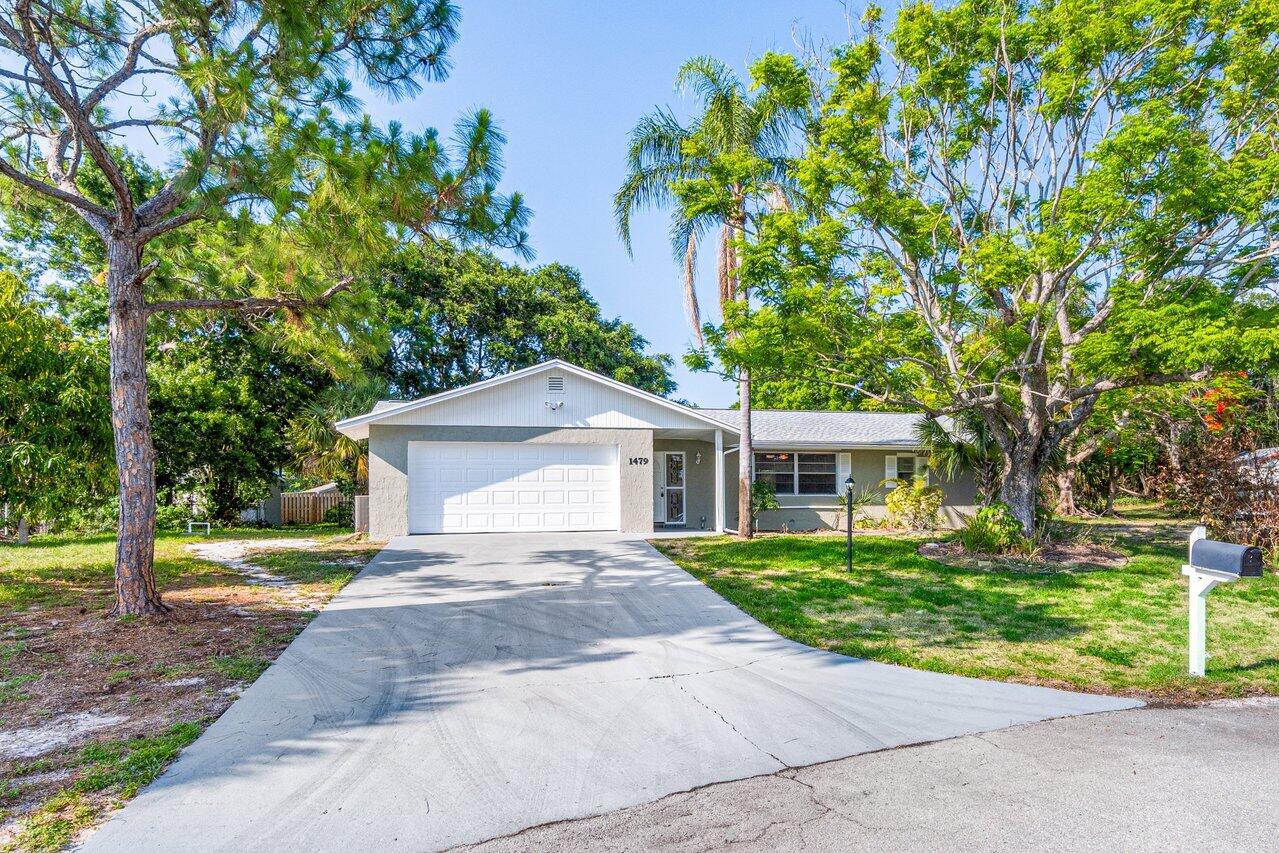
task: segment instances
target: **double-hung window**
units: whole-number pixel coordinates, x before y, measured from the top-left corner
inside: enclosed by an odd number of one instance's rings
[[[771,452],[754,454],[755,467],[754,482],[770,484],[778,495],[833,495],[837,493],[837,453],[811,453]]]
[[[793,494],[795,489],[795,453],[756,453],[754,458],[755,464],[754,482],[767,484],[772,486],[777,494]]]

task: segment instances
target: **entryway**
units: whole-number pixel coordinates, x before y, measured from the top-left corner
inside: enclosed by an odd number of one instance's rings
[[[654,522],[670,526],[682,526],[686,524],[686,460],[685,453],[681,451],[660,451],[655,453],[656,461],[654,473]]]

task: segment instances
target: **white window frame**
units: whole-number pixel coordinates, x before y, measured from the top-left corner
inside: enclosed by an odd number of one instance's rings
[[[784,450],[755,451],[752,460],[752,484],[757,482],[758,470],[755,456],[767,454],[790,454],[792,461],[791,469],[792,477],[792,490],[783,492],[779,491],[775,494],[796,497],[824,497],[841,495],[840,486],[841,457],[847,455],[836,451],[796,451]],[[804,493],[799,491],[799,458],[801,454],[806,455],[826,455],[833,456],[835,461],[834,474],[834,491],[830,492]],[[851,471],[851,463],[847,466]]]
[[[914,453],[890,453],[885,456],[885,482],[891,484],[890,488],[896,488],[902,484],[898,474],[900,466],[899,459],[911,459],[913,464],[912,478],[922,479],[925,485],[930,485],[931,479],[931,470],[928,456]],[[923,474],[922,478],[919,477],[921,470]]]

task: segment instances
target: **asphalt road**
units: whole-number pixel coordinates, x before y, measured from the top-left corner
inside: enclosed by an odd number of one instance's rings
[[[487,839],[550,821],[599,814],[715,782],[749,777],[870,751],[984,731],[1046,718],[1131,707],[1132,701],[949,676],[862,661],[814,650],[783,639],[722,599],[640,540],[601,533],[408,537],[393,542],[307,628],[274,664],[166,773],[87,841],[86,850],[427,850]]]
[[[1142,709],[1052,721],[839,760],[812,767],[711,786],[598,817],[536,828],[473,848],[488,853],[535,850],[936,851],[1273,851],[1279,848],[1279,699],[1216,703],[1193,709]]]

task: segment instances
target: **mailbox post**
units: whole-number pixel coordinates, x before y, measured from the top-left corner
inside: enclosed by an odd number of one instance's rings
[[[1206,599],[1211,590],[1220,584],[1234,582],[1243,577],[1260,577],[1262,573],[1262,555],[1258,548],[1208,540],[1205,526],[1199,526],[1192,532],[1189,545],[1188,564],[1183,566],[1182,572],[1189,580],[1189,671],[1192,676],[1204,676],[1206,663]]]

